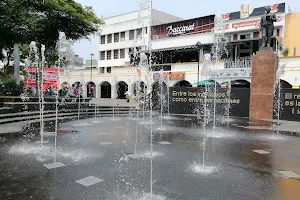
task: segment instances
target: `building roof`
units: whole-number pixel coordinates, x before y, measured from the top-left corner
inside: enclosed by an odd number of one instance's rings
[[[134,13],[139,12],[139,10],[134,10],[136,11],[132,11],[116,15],[115,15],[108,17],[103,18],[103,20],[109,19],[112,18],[121,16]],[[154,11],[155,11],[166,14],[171,15],[179,19],[179,20],[183,20],[183,18],[170,14],[162,11],[160,11],[156,9],[151,9]],[[147,9],[143,9],[141,10],[145,10]]]
[[[225,14],[222,15],[225,22],[227,20],[232,20],[241,19],[241,11],[236,11],[238,12],[234,12]],[[268,6],[266,6],[262,7],[254,8],[252,12],[250,11],[249,16],[244,19],[246,19],[251,17],[260,16],[264,14],[265,12],[265,8]],[[284,13],[285,11],[285,3],[278,3],[280,4],[269,5],[274,13]],[[193,18],[189,19],[185,19],[176,21],[177,22],[187,22],[189,21],[207,17],[215,16],[215,14],[211,15],[210,15]],[[163,23],[155,25],[153,27],[157,26],[164,25],[172,24],[174,22],[170,22],[166,23]],[[248,9],[251,10],[250,8]]]

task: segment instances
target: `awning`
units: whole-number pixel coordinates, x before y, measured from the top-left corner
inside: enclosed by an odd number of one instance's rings
[[[196,82],[192,84],[194,87],[208,85],[215,85],[215,82],[210,80],[203,80],[205,81]],[[218,86],[218,83],[217,84]]]

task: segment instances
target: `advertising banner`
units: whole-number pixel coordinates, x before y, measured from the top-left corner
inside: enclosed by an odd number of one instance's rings
[[[216,97],[214,97],[214,86],[210,86],[207,94],[204,87],[199,88],[195,88],[179,87],[170,88],[170,113],[175,114],[196,114],[198,110],[204,109],[204,103],[206,102],[208,109],[212,109],[214,101],[216,102],[216,112],[220,115],[226,115],[227,110],[230,104],[229,110],[230,116],[241,117],[249,117],[250,89],[248,88],[231,88],[231,92],[232,93],[228,94],[228,89],[224,88],[217,88]],[[300,89],[282,89],[282,92],[280,100],[280,120],[296,121],[300,121]],[[275,106],[277,106],[277,100],[275,95],[274,104],[274,110],[276,110]],[[276,119],[275,111],[274,113],[274,119]]]
[[[214,100],[216,103],[216,110],[219,115],[225,115],[228,110],[231,116],[242,117],[249,117],[249,109],[250,89],[246,88],[231,88],[231,93],[229,94],[227,89],[217,87],[217,91],[215,96],[214,93],[214,86],[210,86],[207,92],[204,87],[198,88],[194,88],[180,87],[170,88],[170,112],[173,114],[196,114],[199,110],[203,110],[205,102],[208,109],[213,109]]]
[[[280,102],[282,106],[282,111],[280,114],[280,119],[282,119],[292,121],[300,121],[300,89],[283,89],[282,92],[282,98]]]
[[[166,79],[173,80],[184,80],[185,78],[185,72],[156,72],[154,73],[153,74],[153,78],[155,81],[162,80],[168,80]]]

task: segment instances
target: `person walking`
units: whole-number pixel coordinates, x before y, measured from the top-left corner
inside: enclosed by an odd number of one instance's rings
[[[79,86],[76,86],[75,90],[74,88],[74,97],[77,98],[79,97]]]

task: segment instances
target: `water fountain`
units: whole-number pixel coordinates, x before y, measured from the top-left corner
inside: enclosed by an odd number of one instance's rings
[[[168,118],[170,118],[170,87],[169,89],[170,85],[169,87],[170,83],[170,78],[168,74],[167,77],[167,107],[168,111],[167,109]]]
[[[42,147],[44,143],[44,103],[43,84],[43,67],[42,65],[44,61],[44,46],[42,46],[40,54],[42,58],[40,60],[39,55],[38,48],[36,42],[35,43],[34,41],[30,43],[30,59],[29,57],[31,67],[36,69],[36,75],[37,73],[36,80],[36,86],[38,90],[38,92],[37,90],[39,102],[40,120],[40,135],[41,139],[40,142]]]
[[[97,104],[95,102],[94,107],[94,117],[96,123],[97,121],[96,122],[97,117]]]
[[[217,118],[217,107],[216,103],[217,93],[217,82],[218,81],[214,80],[213,88],[206,82],[204,82],[205,89],[204,90],[204,101],[202,111],[198,115],[198,119],[201,113],[203,114],[203,132],[202,153],[202,165],[195,164],[191,166],[194,173],[208,174],[213,172],[216,168],[212,166],[207,166],[205,161],[206,159],[206,147],[207,137],[212,138],[219,138],[220,136],[216,134]],[[227,49],[227,40],[225,36],[225,27],[222,16],[221,14],[216,14],[215,19],[215,24],[213,34],[214,43],[211,50],[211,54],[205,54],[204,59],[203,67],[201,71],[201,81],[205,80],[208,76],[214,73],[214,71],[219,69],[220,61],[224,52],[228,54]],[[211,116],[212,112],[212,133],[207,133],[207,126],[210,122]],[[229,118],[229,109],[231,108],[226,108],[226,114]],[[227,96],[231,91],[229,88],[227,91]],[[212,106],[210,99],[212,96],[213,98]]]
[[[278,137],[280,133],[280,117],[282,109],[283,109],[281,100],[282,98],[282,88],[281,84],[280,79],[283,74],[285,65],[279,65],[276,74],[276,81],[274,87],[274,114],[276,121],[277,122],[272,122],[272,133],[273,137]],[[276,62],[275,64],[277,64]]]
[[[23,103],[23,110],[24,112],[28,112],[28,106],[26,102],[28,102],[29,98],[29,97],[27,93],[28,92],[25,92],[21,94],[20,97]]]
[[[117,95],[117,81],[118,81],[117,77],[113,77],[113,81],[112,88],[113,89],[112,93],[114,94],[113,97],[114,95],[113,109],[113,115],[111,120],[113,121],[117,121],[120,119],[116,118],[115,117],[115,108],[117,96],[114,96]]]
[[[149,102],[148,99],[148,90],[151,84],[149,80],[149,75],[145,77],[145,81],[143,83],[143,89],[142,87],[143,93],[143,98],[141,102],[142,104],[143,115],[143,119],[145,119],[145,113],[147,108],[146,107],[146,103]],[[139,77],[141,80],[141,73],[144,72],[148,72],[149,70],[149,66],[148,59],[145,53],[142,53],[140,56],[140,61],[139,66],[140,68],[138,72],[139,73]]]
[[[78,97],[78,121],[77,121],[79,125],[81,110],[81,103],[82,99],[81,99],[83,91],[82,92],[83,88],[82,90],[82,85],[84,85],[85,81],[83,72],[81,72],[80,75],[80,79]]]
[[[141,52],[143,53],[138,53],[139,55],[139,64],[138,62],[139,69],[137,70],[138,74],[137,81],[135,79],[134,84],[134,92],[136,97],[137,107],[137,119],[139,119],[140,115],[140,106],[141,100],[140,96],[141,88],[141,72],[145,70],[148,74],[148,76],[151,76],[152,74],[149,69],[150,69],[147,56],[146,56],[145,52]],[[149,9],[149,15],[147,21],[147,23],[151,22],[151,11],[152,1],[150,0],[146,2],[139,2],[138,20],[138,24],[142,27],[145,27],[143,18],[142,20],[141,12],[146,9]],[[138,140],[138,132],[139,128],[138,127],[140,123],[140,120],[137,120],[135,126],[135,137],[134,154],[130,154],[129,157],[134,158],[144,157],[143,156],[143,155],[138,154],[138,150],[137,146]],[[149,49],[149,46],[151,38],[151,26],[148,25],[147,27],[149,31],[149,36],[147,45]],[[144,95],[143,106],[143,119],[145,116],[145,96],[147,96],[148,95]],[[144,30],[142,28],[142,35],[146,35]],[[143,84],[143,91],[145,94],[145,87]],[[151,4],[151,6],[147,8],[147,4]],[[136,57],[138,52],[134,52]],[[135,47],[136,39],[133,46]],[[147,80],[148,85],[150,84]],[[152,118],[152,116],[149,117]]]
[[[204,133],[203,136],[198,133],[193,135],[196,137],[186,137],[194,124],[186,122],[181,128],[181,123],[175,124],[176,128],[167,131],[167,133],[175,144],[164,149],[161,142],[153,147],[155,131],[153,126],[154,116],[153,109],[152,92],[145,92],[150,94],[150,99],[149,116],[150,126],[144,129],[137,123],[127,120],[126,139],[121,138],[125,135],[119,133],[120,131],[115,129],[114,125],[124,126],[123,119],[120,123],[114,122],[110,122],[111,117],[103,120],[108,123],[103,126],[97,127],[111,132],[96,133],[95,127],[86,127],[82,130],[83,134],[78,134],[81,138],[71,134],[65,136],[57,137],[58,127],[59,98],[56,95],[56,115],[54,149],[54,162],[45,166],[51,169],[65,165],[56,161],[62,159],[72,154],[74,160],[78,161],[78,156],[73,154],[80,154],[79,157],[85,157],[94,158],[93,154],[101,154],[101,149],[105,152],[106,160],[98,162],[96,159],[91,159],[81,165],[74,165],[68,161],[68,170],[56,170],[55,173],[47,173],[47,177],[39,176],[39,170],[36,175],[35,168],[29,170],[25,168],[28,163],[22,163],[27,174],[21,176],[31,177],[33,180],[33,193],[41,189],[48,190],[45,185],[50,184],[49,193],[53,198],[57,197],[56,187],[62,179],[54,178],[61,175],[65,183],[72,187],[72,182],[84,174],[91,175],[87,173],[99,174],[105,183],[99,186],[104,189],[99,192],[93,189],[78,186],[78,194],[75,198],[82,199],[82,191],[92,191],[91,196],[95,195],[102,196],[107,199],[150,199],[165,199],[153,194],[168,192],[175,189],[176,193],[170,192],[167,196],[183,199],[189,199],[193,197],[207,199],[214,199],[215,190],[210,191],[208,186],[216,184],[220,187],[217,191],[227,196],[223,198],[233,199],[241,197],[244,189],[248,191],[247,195],[253,195],[248,199],[255,199],[259,195],[253,194],[259,186],[263,192],[258,194],[266,197],[265,191],[273,191],[271,187],[266,186],[269,181],[274,179],[272,173],[264,173],[269,170],[270,163],[276,161],[277,156],[272,157],[271,161],[266,161],[267,167],[260,166],[258,171],[257,166],[253,167],[260,159],[256,159],[249,148],[250,144],[246,149],[235,140],[229,142],[240,149],[229,147],[227,141],[209,139],[210,134],[210,125],[213,124],[213,136],[217,135],[216,130],[219,112],[216,99],[217,87],[216,82],[210,87],[207,83],[199,90],[204,103],[198,109],[197,113],[199,121],[203,118],[202,128]],[[41,147],[31,150],[29,146],[24,146],[22,150],[30,153],[20,155],[27,160],[27,156],[45,154],[50,155],[52,160],[52,148],[47,148],[47,151],[42,151]],[[162,96],[163,92],[163,81],[160,80],[160,100],[161,105],[160,110],[160,120],[157,124],[162,130],[163,124],[163,109],[164,101]],[[224,164],[221,168],[211,164],[208,156],[211,152],[218,152],[220,159],[210,158]],[[134,153],[140,160],[131,161],[130,155],[120,158],[124,153],[124,146],[121,145],[126,142],[125,148],[133,151],[133,142],[134,144]],[[209,56],[204,59],[203,72],[213,70],[213,65]],[[148,89],[151,89],[151,80],[153,76],[151,68],[151,63],[147,63],[147,80]],[[111,188],[119,193],[119,187],[122,187],[122,183],[126,191],[120,191],[121,195],[118,194],[109,198],[104,194]],[[128,165],[126,173],[122,173],[118,169],[111,174],[112,170],[118,160],[122,160],[125,164],[120,166],[123,170]],[[153,159],[158,154],[152,151],[156,149],[156,147],[167,154],[165,159]],[[94,148],[90,151],[77,151],[74,147],[74,143],[79,143],[86,148]],[[140,90],[140,84],[141,80],[139,76],[136,87],[137,93],[137,102],[141,101]],[[198,188],[193,188],[194,183],[199,183],[199,176],[202,187],[208,189],[197,192]],[[277,124],[280,119],[280,101],[276,99],[277,104],[276,107],[278,111],[277,118]],[[185,170],[186,163],[193,162],[195,158],[197,161],[191,167],[189,171]],[[71,152],[61,152],[67,143],[70,143],[71,148]],[[81,115],[84,111],[80,112],[81,108],[79,98],[78,107],[78,124],[85,120],[79,122]],[[230,102],[225,109],[224,117],[229,118]],[[146,118],[145,113],[145,102],[138,113],[139,118],[143,108],[143,117]],[[222,176],[213,177],[218,167],[222,172]],[[227,184],[218,184],[229,180],[232,184],[232,188],[228,188]],[[129,196],[125,196],[127,191],[132,191],[139,195]],[[227,97],[230,98],[231,91],[229,79],[228,84]],[[201,72],[202,80],[207,80],[207,74]],[[151,59],[151,41],[147,45]],[[260,142],[254,141],[245,141],[250,143],[258,146]],[[59,50],[60,59],[65,53],[65,51]],[[95,103],[94,117],[97,118],[97,108]],[[282,93],[279,89],[275,96],[281,97]],[[58,77],[60,78],[60,70],[61,62],[58,65]],[[113,107],[113,118],[117,117],[117,113]],[[59,191],[59,195],[68,196],[63,191]],[[81,84],[84,84],[84,77],[81,73]],[[173,134],[174,129],[183,129]],[[57,139],[62,146],[57,148]],[[247,155],[255,159],[244,159]],[[275,87],[279,87],[279,75],[277,78],[278,82]],[[252,180],[243,181],[248,177],[252,177]],[[268,155],[265,155],[264,160],[269,160]],[[14,176],[14,173],[6,173],[10,176]],[[102,141],[109,138],[113,140],[109,141]],[[199,142],[201,145],[202,151],[199,150]],[[182,183],[186,183],[184,187],[180,187]],[[277,125],[277,135],[279,132],[278,124]],[[151,30],[149,25],[148,29],[151,35]],[[150,192],[142,196],[143,192]],[[101,142],[97,141],[96,138],[100,138]],[[169,114],[169,103],[168,101],[168,116]],[[211,147],[209,142],[213,140]],[[220,144],[214,146],[214,142]],[[264,141],[261,145],[267,145]],[[10,151],[10,153],[16,153],[16,151]],[[13,161],[20,158],[12,158]],[[14,181],[19,177],[13,177]],[[25,191],[23,195],[29,195]],[[211,176],[202,178],[205,175]],[[145,178],[145,174],[150,176]],[[169,79],[166,84],[169,85]],[[167,91],[168,99],[169,101],[169,95]],[[188,174],[192,171],[192,175]],[[51,183],[47,182],[51,179]],[[145,153],[142,151],[146,149]],[[263,178],[260,177],[261,173]]]
[[[225,36],[225,26],[223,18],[221,13],[219,13],[215,15],[213,35],[214,35],[214,43],[212,47],[212,58],[214,61],[214,66],[212,66],[214,69],[215,70],[219,68],[219,66],[218,66],[222,57],[222,56],[224,53],[228,55],[227,44],[227,39]],[[213,112],[213,135],[215,134],[216,126],[216,101],[217,87],[217,83],[215,79],[214,81],[214,90]]]
[[[152,96],[152,92],[150,92],[150,114],[151,122],[150,120],[151,125],[150,130],[150,153],[151,151],[150,160],[150,195],[152,198],[153,194],[153,115],[153,107]],[[148,6],[149,12],[148,25],[147,30],[148,28],[148,44],[149,62],[149,74],[150,78],[149,79],[153,78],[151,71],[152,71],[152,65],[151,61],[152,55],[152,46],[151,41],[152,29],[151,31],[152,25],[152,0],[148,0]],[[148,86],[149,88],[151,87],[149,86]]]
[[[163,92],[164,92],[163,89],[163,68],[160,72],[160,77],[159,82],[160,90],[159,94],[160,104],[160,119],[159,117],[160,122],[160,126],[157,130],[161,131],[166,130],[163,127],[163,116],[164,104],[164,100],[165,96]]]

